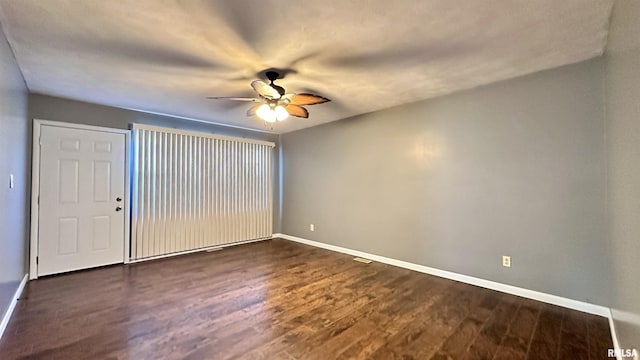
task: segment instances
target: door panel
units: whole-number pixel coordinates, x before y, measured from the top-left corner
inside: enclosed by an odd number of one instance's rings
[[[79,195],[79,160],[62,159],[58,161],[58,169],[57,173],[59,178],[59,203],[77,204]]]
[[[77,254],[78,244],[78,217],[73,217],[69,218],[58,218],[58,232],[57,236],[58,240],[57,255],[68,255]]]
[[[116,199],[125,199],[125,135],[101,131],[74,129],[44,125],[41,129],[40,168],[40,200],[38,256],[38,275],[46,275],[123,262],[124,258],[125,224],[125,212],[116,208],[125,209],[124,203]]]
[[[93,191],[94,198],[94,202],[109,202],[112,198],[110,189],[111,181],[111,162],[107,161],[96,161],[93,165],[94,193]]]

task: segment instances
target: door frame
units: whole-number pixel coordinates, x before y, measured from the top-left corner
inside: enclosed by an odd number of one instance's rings
[[[114,133],[125,135],[125,177],[124,208],[125,214],[123,263],[129,263],[130,258],[128,255],[130,251],[130,203],[131,185],[130,181],[131,171],[131,132],[130,130],[71,123],[37,119],[33,119],[32,162],[31,214],[30,241],[29,280],[38,279],[37,260],[39,245],[39,199],[40,177],[40,144],[41,130],[42,126],[47,126]]]

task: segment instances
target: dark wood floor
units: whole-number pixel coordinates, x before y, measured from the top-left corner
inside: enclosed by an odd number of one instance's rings
[[[116,266],[41,279],[28,283],[0,345],[1,359],[332,359],[607,359],[607,348],[612,348],[607,319],[378,263],[364,264],[353,261],[352,257],[282,240],[274,240],[227,248],[221,251],[188,255],[126,266]]]

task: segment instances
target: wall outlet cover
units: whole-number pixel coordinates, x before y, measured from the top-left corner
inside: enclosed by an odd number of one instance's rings
[[[511,260],[510,256],[503,256],[502,259],[502,265],[505,267],[511,267]]]

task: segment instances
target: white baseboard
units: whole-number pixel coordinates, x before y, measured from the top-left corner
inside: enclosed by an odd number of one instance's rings
[[[610,318],[612,313],[608,307],[588,303],[545,293],[487,280],[443,270],[372,254],[360,251],[323,243],[284,234],[273,234],[273,238],[280,238],[313,246],[364,258],[383,263],[416,271],[473,285],[539,301],[583,312]]]
[[[9,306],[2,319],[2,321],[0,324],[0,340],[4,332],[9,323],[10,319],[17,304],[17,302],[22,293],[28,279],[28,274],[25,274],[20,284],[16,290]]]

